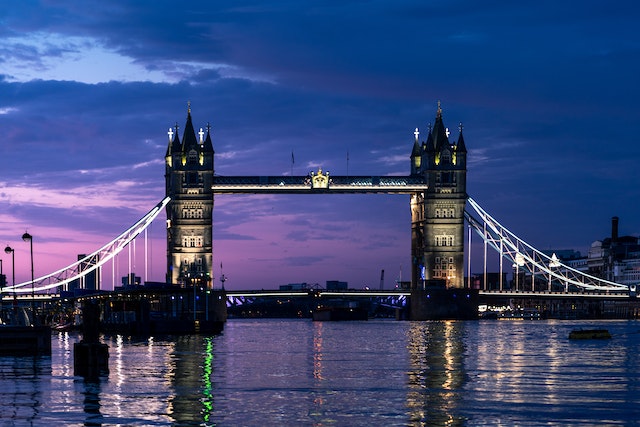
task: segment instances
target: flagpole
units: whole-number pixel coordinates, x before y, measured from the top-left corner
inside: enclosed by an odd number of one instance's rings
[[[223,265],[221,261],[220,266],[221,271],[220,280],[222,285],[221,287],[224,292],[225,289],[224,284],[227,278],[226,277],[223,272]]]

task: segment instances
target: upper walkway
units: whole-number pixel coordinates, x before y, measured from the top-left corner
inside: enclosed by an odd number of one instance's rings
[[[306,176],[214,176],[212,188],[215,194],[248,194],[261,193],[294,194],[341,193],[376,193],[409,194],[425,190],[429,187],[422,176],[333,176],[326,172],[319,170]]]

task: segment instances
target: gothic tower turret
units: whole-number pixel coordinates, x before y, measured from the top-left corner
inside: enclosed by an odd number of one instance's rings
[[[449,132],[443,123],[441,106],[439,102],[435,123],[422,147],[422,159],[419,170],[415,169],[412,161],[412,174],[421,174],[428,184],[428,190],[414,194],[411,201],[412,219],[412,286],[418,287],[430,280],[439,279],[446,281],[447,287],[464,287],[464,211],[466,203],[466,148],[462,134],[462,124],[457,143],[452,145],[449,141]],[[415,145],[411,158],[414,159]]]
[[[167,215],[167,282],[175,285],[186,286],[196,285],[211,288],[213,273],[212,232],[214,152],[208,125],[205,140],[204,131],[200,127],[198,139],[192,123],[190,106],[181,142],[178,135],[178,126],[169,130],[169,144],[165,158],[166,195],[172,198],[166,209]]]

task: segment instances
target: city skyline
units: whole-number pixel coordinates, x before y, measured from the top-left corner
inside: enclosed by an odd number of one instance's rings
[[[0,189],[0,238],[15,250],[16,282],[30,280],[28,245],[19,238],[26,230],[32,235],[36,278],[73,263],[79,253],[91,253],[121,233],[164,197],[164,159],[169,131],[177,122],[181,136],[190,101],[195,128],[211,126],[217,175],[304,175],[321,167],[337,175],[408,175],[415,127],[423,141],[441,100],[444,120],[455,141],[461,121],[468,151],[468,193],[506,227],[538,249],[579,249],[584,255],[591,242],[609,236],[611,216],[620,217],[620,235],[640,235],[640,219],[637,208],[640,113],[637,78],[640,38],[633,29],[640,9],[634,2],[619,2],[615,8],[599,2],[539,2],[531,6],[500,2],[478,5],[471,2],[428,3],[411,1],[358,3],[294,2],[216,2],[164,3],[131,1],[66,3],[24,2],[1,12],[0,127],[3,131]],[[410,217],[408,196],[390,195],[273,196],[222,196],[214,198],[214,274],[216,288],[222,272],[228,277],[226,288],[272,288],[289,283],[343,280],[353,287],[377,287],[384,268],[387,288],[401,276],[406,281],[410,270]],[[157,220],[150,232],[153,258],[149,280],[164,281],[166,259],[165,224]],[[3,269],[11,282],[11,255],[3,254]],[[121,254],[117,276],[127,275],[128,261]],[[133,271],[143,277],[139,257]]]

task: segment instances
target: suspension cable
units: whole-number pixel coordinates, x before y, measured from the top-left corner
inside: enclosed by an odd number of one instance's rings
[[[166,197],[138,221],[113,240],[91,254],[66,267],[49,274],[38,278],[33,281],[33,291],[44,291],[61,286],[78,279],[94,271],[112,259],[121,251],[144,230],[148,227],[169,202],[170,198]],[[32,292],[32,282],[28,281],[12,286],[3,287],[3,292],[25,293]]]
[[[500,253],[501,258],[505,257],[509,259],[520,268],[524,267],[532,276],[532,282],[537,274],[547,279],[550,287],[552,279],[558,280],[565,285],[566,290],[570,284],[588,290],[611,291],[630,291],[628,286],[596,277],[580,271],[561,262],[556,258],[543,253],[519,238],[493,218],[472,199],[467,197],[468,204],[473,208],[473,212],[465,210],[464,214],[469,225],[482,237],[484,242]],[[475,218],[472,213],[478,214],[479,219]]]

